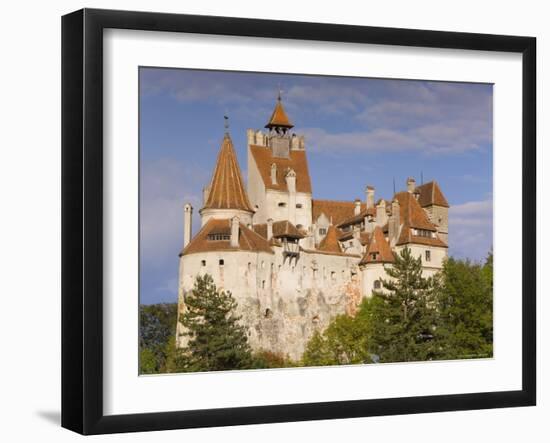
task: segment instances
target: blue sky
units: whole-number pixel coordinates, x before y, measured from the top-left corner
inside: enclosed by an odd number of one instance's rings
[[[202,187],[209,181],[224,131],[224,113],[229,116],[230,131],[238,156],[243,176],[246,181],[246,128],[262,129],[273,110],[279,87],[283,92],[283,103],[297,134],[305,134],[314,198],[351,200],[363,197],[366,184],[375,185],[377,197],[391,198],[394,178],[398,191],[404,189],[406,177],[413,176],[419,182],[422,173],[425,181],[437,180],[450,204],[449,253],[458,258],[484,259],[492,244],[492,142],[493,98],[492,85],[482,84],[294,75],[151,68],[140,68],[140,303],[173,302],[177,300],[178,255],[183,241],[183,204],[188,201],[195,207],[194,232],[200,227],[199,214]]]

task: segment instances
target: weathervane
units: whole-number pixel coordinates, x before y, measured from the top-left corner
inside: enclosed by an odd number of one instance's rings
[[[226,111],[226,113],[224,115],[224,128],[226,133],[228,133],[229,125],[229,118]]]

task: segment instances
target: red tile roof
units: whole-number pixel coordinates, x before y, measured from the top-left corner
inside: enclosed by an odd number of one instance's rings
[[[338,234],[335,227],[331,224],[328,229],[327,233],[323,239],[320,243],[317,249],[320,251],[330,253],[341,253],[342,251],[338,239]]]
[[[212,179],[210,183],[208,198],[207,198],[203,209],[238,209],[253,212],[246,192],[232,141],[228,134],[225,134],[221,145]]]
[[[248,251],[273,253],[269,243],[266,239],[244,225],[240,223],[239,245],[237,249],[230,246],[230,240],[209,240],[208,236],[212,234],[231,234],[231,219],[210,219],[201,229],[182,252],[180,255],[187,255],[197,253],[216,251],[233,251],[237,250]]]
[[[418,201],[421,207],[424,207],[432,205],[436,205],[449,208],[449,205],[438,184],[436,181],[431,181],[415,188],[420,193]]]
[[[393,263],[395,260],[394,255],[389,244],[386,240],[381,228],[377,226],[374,230],[365,254],[359,264],[380,263]]]
[[[292,128],[293,126],[288,117],[283,107],[280,96],[279,96],[272,114],[268,122],[265,127],[268,128],[277,127],[281,127]]]
[[[290,221],[286,220],[279,221],[273,222],[273,237],[276,238],[286,237],[295,238],[303,238],[305,237],[304,233],[294,226]],[[259,224],[253,225],[253,230],[257,233],[263,237],[267,239],[267,224]]]
[[[436,226],[431,223],[426,213],[422,208],[412,193],[406,192],[399,192],[393,197],[398,200],[400,208],[400,223],[407,225],[412,228],[422,229],[431,231],[435,231],[437,230]]]
[[[312,190],[306,154],[304,150],[290,150],[289,154],[290,158],[274,157],[270,148],[261,146],[251,145],[250,150],[253,158],[265,185],[266,189],[280,190],[287,192],[288,189],[285,178],[286,173],[289,168],[293,169],[296,174],[296,191],[311,194]],[[277,166],[276,175],[276,184],[272,184],[271,175],[271,169],[273,163]]]
[[[354,217],[355,204],[354,201],[317,200],[313,199],[312,202],[312,214],[313,220],[315,223],[317,219],[323,212],[335,226],[339,225],[348,219]],[[361,211],[366,211],[366,204],[361,202]]]

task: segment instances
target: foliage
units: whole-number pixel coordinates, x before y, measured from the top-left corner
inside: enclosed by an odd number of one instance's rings
[[[440,359],[454,359],[488,357],[492,357],[493,327],[493,257],[490,253],[484,265],[449,258],[443,267],[443,285],[438,295],[438,302],[440,319],[438,329],[438,339],[440,346]]]
[[[475,358],[492,356],[493,329],[492,325],[493,285],[493,258],[491,253],[483,265],[451,258],[446,261],[441,272],[430,278],[423,278],[421,260],[413,257],[409,249],[404,249],[397,257],[393,266],[385,269],[389,279],[382,279],[383,290],[373,291],[372,297],[364,299],[355,317],[342,315],[335,318],[324,332],[316,332],[308,343],[301,364],[312,366],[381,362],[420,361],[439,359],[452,359]]]
[[[293,361],[287,357],[281,354],[270,351],[262,350],[254,353],[253,358],[252,368],[257,369],[262,369],[283,368],[294,367],[298,366],[298,363]]]
[[[367,345],[369,324],[365,320],[365,315],[361,316],[351,317],[347,315],[339,315],[334,319],[323,333],[317,331],[308,343],[302,359],[302,363],[307,366],[318,366],[329,365],[362,363],[370,361]]]
[[[253,360],[247,338],[246,328],[239,324],[240,317],[236,315],[237,304],[229,291],[218,291],[210,275],[196,277],[194,288],[185,299],[186,310],[180,320],[186,331],[184,335],[188,337],[186,346],[178,357],[180,367],[186,371],[213,371],[237,369],[243,369],[253,367]]]
[[[177,304],[164,304],[140,305],[139,312],[139,338],[140,360],[140,373],[153,373],[164,372],[167,357],[166,352],[167,343],[175,336],[175,330],[177,310]]]
[[[405,248],[395,258],[395,262],[392,267],[387,267],[386,272],[391,279],[382,279],[383,290],[373,291],[373,298],[378,299],[374,304],[370,317],[371,327],[371,334],[369,345],[372,353],[378,355],[380,362],[414,361],[419,360],[423,361],[435,358],[434,332],[436,328],[437,314],[435,303],[437,284],[433,278],[423,278],[421,257],[414,258],[409,248]]]

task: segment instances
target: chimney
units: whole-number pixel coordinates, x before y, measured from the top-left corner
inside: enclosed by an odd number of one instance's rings
[[[386,204],[384,199],[381,199],[377,206],[376,207],[376,225],[381,227],[385,225],[387,223],[388,219],[386,211]]]
[[[409,193],[413,193],[416,187],[416,183],[414,178],[409,177],[407,180],[406,185],[407,183],[407,190]]]
[[[267,220],[267,240],[269,241],[272,239],[273,235],[273,221],[271,218]]]
[[[272,185],[276,185],[277,183],[277,166],[274,162],[271,166],[271,183]]]
[[[184,205],[184,234],[183,247],[185,248],[189,243],[192,237],[192,217],[193,207],[188,203]]]
[[[248,145],[254,145],[255,143],[255,133],[254,129],[247,129],[247,141]]]
[[[366,205],[367,209],[374,208],[375,204],[375,188],[372,186],[368,185],[366,188]]]
[[[296,174],[294,170],[290,168],[287,172],[285,178],[287,184],[288,190],[291,194],[296,192]]]
[[[230,247],[237,248],[239,245],[239,218],[236,216],[231,219],[231,232],[230,243]]]
[[[398,200],[394,199],[392,202],[392,213],[389,224],[389,236],[391,247],[395,246],[399,232],[400,222],[400,206]]]
[[[355,203],[354,210],[354,215],[356,216],[360,214],[361,212],[361,201],[358,199],[356,199],[354,203]]]

